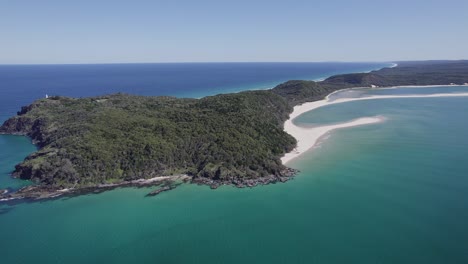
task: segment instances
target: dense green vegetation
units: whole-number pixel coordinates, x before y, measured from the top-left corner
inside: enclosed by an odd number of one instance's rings
[[[2,130],[27,134],[39,143],[41,149],[29,157],[16,168],[16,174],[22,178],[31,179],[49,185],[90,185],[118,180],[126,180],[178,173],[189,173],[196,176],[223,179],[231,177],[252,178],[270,175],[281,175],[284,168],[279,159],[281,154],[293,148],[296,141],[282,130],[282,123],[286,120],[291,108],[284,98],[266,91],[248,92],[207,97],[199,100],[164,97],[147,97],[119,94],[95,98],[76,99],[61,97],[53,97],[37,101],[4,124]]]
[[[458,84],[463,84],[467,82],[468,78],[468,62],[464,61],[455,61],[453,62],[428,62],[424,63],[420,62],[406,62],[400,63],[398,67],[392,68],[386,68],[366,74],[349,74],[330,77],[324,83],[328,85],[337,85],[335,84],[350,86],[371,86],[369,85],[385,86],[418,85]]]
[[[461,84],[468,82],[468,61],[449,62],[401,63],[397,68],[387,68],[369,73],[348,74],[333,76],[321,82],[305,81],[290,81],[266,91],[253,91],[213,96],[197,99],[182,99],[170,97],[148,97],[117,94],[92,98],[75,99],[57,96],[39,100],[21,110],[18,115],[6,121],[0,129],[0,133],[22,134],[30,137],[39,145],[39,150],[17,166],[14,175],[49,186],[93,186],[97,184],[182,173],[186,173],[199,178],[207,178],[215,180],[252,179],[273,175],[280,177],[288,174],[287,169],[278,159],[295,146],[296,140],[283,131],[283,124],[294,106],[303,102],[321,99],[333,91],[347,87],[446,84],[454,83]]]

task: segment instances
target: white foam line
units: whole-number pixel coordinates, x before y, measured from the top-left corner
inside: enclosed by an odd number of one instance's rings
[[[312,148],[322,136],[331,131],[337,129],[357,126],[371,124],[383,121],[385,119],[381,116],[371,117],[365,117],[342,123],[309,128],[301,127],[294,124],[293,120],[302,114],[319,108],[324,106],[355,101],[402,98],[423,98],[446,97],[468,97],[468,93],[438,93],[440,94],[418,95],[377,95],[359,98],[343,98],[332,101],[328,99],[331,94],[323,100],[306,103],[295,107],[289,118],[284,125],[284,130],[291,135],[297,140],[297,145],[294,150],[284,155],[281,159],[282,163],[285,164]]]

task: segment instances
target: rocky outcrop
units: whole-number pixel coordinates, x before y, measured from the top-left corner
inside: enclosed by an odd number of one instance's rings
[[[8,119],[9,120],[5,121],[4,123],[0,128],[0,133],[4,134],[23,135],[27,135],[31,130],[32,124],[33,126],[33,122],[30,118],[19,116]]]
[[[22,116],[16,116],[5,121],[3,125],[0,128],[0,134],[7,134],[28,136],[32,139],[33,143],[41,147],[46,146],[45,137],[46,139],[44,128],[47,127],[46,123],[46,119],[41,118],[34,120],[28,117]]]
[[[177,187],[174,185],[170,185],[168,186],[164,186],[155,190],[152,191],[145,196],[155,196],[163,192],[171,190]]]
[[[192,179],[192,183],[203,185],[208,185],[212,189],[216,189],[222,185],[231,185],[239,188],[252,187],[274,183],[282,182],[283,183],[287,181],[292,179],[299,171],[291,168],[287,168],[279,175],[271,175],[263,177],[255,178],[251,179],[247,178],[232,177],[221,179],[214,179],[203,177],[195,177]]]

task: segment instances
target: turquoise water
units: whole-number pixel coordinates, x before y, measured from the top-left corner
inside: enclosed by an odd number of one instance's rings
[[[5,188],[12,188],[16,189],[24,186],[30,183],[27,181],[17,180],[10,177],[10,173],[14,170],[14,165],[19,163],[28,155],[36,150],[35,146],[31,144],[31,142],[28,138],[20,136],[4,135],[0,135],[0,189]]]
[[[12,205],[0,205],[0,252],[3,263],[273,263],[468,263],[468,177],[466,173],[468,169],[468,124],[465,117],[468,110],[468,98],[414,98],[359,101],[333,105],[303,115],[295,121],[305,124],[337,122],[363,116],[382,115],[388,119],[383,123],[335,131],[315,149],[292,162],[291,166],[300,169],[301,173],[293,181],[250,189],[238,189],[226,186],[212,191],[206,186],[185,185],[155,197],[144,197],[151,189],[126,188],[103,193],[43,202]],[[13,137],[18,145],[7,145],[16,151],[12,153],[12,164],[32,149],[25,138]],[[399,94],[402,90],[385,90],[389,94]],[[440,87],[436,92],[447,92]]]
[[[305,113],[294,120],[295,125],[310,126],[349,121],[350,120],[365,116],[374,116],[382,114],[387,118],[395,117],[399,118],[406,115],[425,115],[430,116],[439,109],[433,109],[440,106],[438,104],[434,104],[431,98],[400,98],[396,99],[387,99],[371,100],[348,102],[342,105],[328,105],[307,113]],[[468,93],[468,86],[444,86],[442,87],[413,88],[383,89],[366,89],[346,90],[335,93],[329,97],[331,101],[341,98],[358,98],[377,95],[377,96],[386,95],[425,95],[443,93]],[[458,100],[467,100],[462,98],[438,98],[433,100],[444,102],[444,108],[451,107],[451,103],[445,103],[446,101],[450,102]],[[388,102],[392,104],[385,113],[380,105],[385,106]]]

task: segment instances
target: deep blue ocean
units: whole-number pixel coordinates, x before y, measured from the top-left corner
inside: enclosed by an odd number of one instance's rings
[[[433,98],[422,97],[357,101],[330,105],[305,113],[293,121],[297,124],[307,126],[345,122],[359,117],[379,115],[385,117],[385,122],[333,131],[321,140],[320,144],[287,165],[302,171],[287,183],[240,189],[225,185],[213,191],[207,186],[184,184],[172,191],[153,197],[144,197],[152,188],[122,188],[107,192],[33,203],[0,204],[0,263],[234,263],[315,263],[336,264],[347,263],[366,264],[385,263],[468,264],[468,123],[465,116],[468,111],[468,97]],[[367,71],[391,64],[313,63],[256,63],[252,64],[165,64],[30,66],[0,66],[0,114],[2,120],[14,114],[20,107],[48,94],[53,95],[85,96],[121,92],[146,95],[167,95],[194,97],[250,89],[270,87],[289,79],[315,79],[338,73]],[[0,189],[9,186],[19,187],[28,183],[9,177],[15,165],[36,149],[26,137],[0,135]],[[335,94],[333,98],[468,92],[467,86],[448,86],[443,87],[348,90]]]

